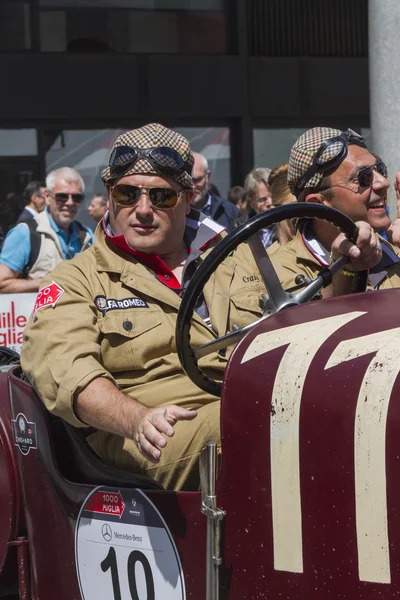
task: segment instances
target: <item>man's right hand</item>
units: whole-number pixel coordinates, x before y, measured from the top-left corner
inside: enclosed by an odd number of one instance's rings
[[[167,443],[165,436],[170,437],[174,436],[174,425],[180,420],[193,420],[197,415],[197,411],[188,409],[175,405],[149,408],[119,390],[114,383],[103,377],[97,377],[88,384],[83,391],[78,394],[75,400],[75,411],[78,418],[87,425],[125,437],[133,440],[141,454],[148,460],[154,463],[158,463],[162,452]]]
[[[154,463],[158,463],[161,455],[161,449],[165,447],[167,443],[165,436],[172,437],[174,434],[174,426],[178,420],[193,420],[197,415],[197,411],[193,410],[189,410],[175,405],[153,408],[151,409],[141,405],[137,409],[132,437],[140,453],[147,459]]]

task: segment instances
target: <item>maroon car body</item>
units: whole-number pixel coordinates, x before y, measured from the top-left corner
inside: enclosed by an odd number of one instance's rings
[[[217,506],[226,512],[221,538],[220,595],[221,600],[302,599],[324,600],[332,598],[373,600],[398,597],[400,593],[400,383],[397,378],[400,368],[400,289],[312,302],[274,315],[257,325],[235,348],[226,371],[221,408],[223,461],[217,484]],[[201,492],[165,492],[146,480],[101,466],[58,419],[51,418],[29,384],[22,380],[18,367],[0,375],[0,597],[48,600],[71,600],[81,598],[76,561],[75,541],[80,511],[96,486],[105,486],[123,495],[139,487],[160,513],[179,553],[185,589],[181,596],[195,600],[206,599],[206,518],[201,513]],[[21,413],[36,429],[35,443],[26,453],[16,441],[16,419]],[[170,598],[157,588],[154,597],[158,599]],[[108,581],[110,574],[99,570],[97,577]]]

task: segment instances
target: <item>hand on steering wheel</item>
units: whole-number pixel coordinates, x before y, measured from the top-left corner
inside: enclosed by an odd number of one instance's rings
[[[268,255],[264,249],[257,233],[262,229],[284,220],[297,218],[323,219],[337,226],[354,245],[357,238],[358,229],[352,220],[341,212],[317,203],[301,203],[286,205],[260,214],[251,219],[222,240],[198,268],[186,289],[177,318],[176,336],[178,353],[183,368],[192,381],[203,390],[215,396],[220,396],[222,385],[205,374],[198,365],[198,359],[212,352],[217,351],[237,342],[262,319],[195,349],[190,346],[190,327],[195,306],[204,286],[219,265],[241,243],[248,240],[268,293],[268,309],[264,314],[263,319],[286,308],[309,301],[324,287],[330,284],[333,276],[341,270],[349,261],[349,257],[341,257],[328,267],[322,270],[316,279],[296,295],[285,291],[282,287]],[[363,278],[366,285],[367,271]]]

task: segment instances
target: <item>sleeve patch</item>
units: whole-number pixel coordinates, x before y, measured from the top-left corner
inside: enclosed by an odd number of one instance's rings
[[[36,298],[35,305],[33,311],[33,315],[38,310],[45,307],[50,306],[54,307],[64,292],[64,289],[59,286],[58,284],[53,281],[50,285],[40,290]]]

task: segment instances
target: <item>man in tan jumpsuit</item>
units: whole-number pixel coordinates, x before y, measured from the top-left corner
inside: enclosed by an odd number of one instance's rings
[[[62,263],[44,280],[26,335],[22,353],[22,367],[48,409],[76,427],[93,427],[98,431],[87,438],[91,445],[107,463],[129,467],[156,479],[168,489],[197,489],[199,481],[197,463],[201,448],[208,442],[220,443],[219,413],[220,402],[197,388],[182,371],[176,351],[175,326],[182,293],[196,268],[221,239],[222,228],[208,217],[191,208],[193,157],[186,139],[161,125],[151,124],[120,136],[115,143],[109,167],[101,173],[109,196],[109,211],[97,228],[93,247],[67,263]],[[247,245],[242,245],[226,259],[205,286],[193,320],[191,338],[195,347],[210,341],[261,316],[260,300],[264,287]],[[375,241],[365,227],[360,244],[362,251],[339,237],[338,245],[361,269],[366,259],[376,261]],[[221,381],[227,358],[215,352],[199,362],[209,376]]]
[[[317,127],[306,132],[299,138],[292,148],[289,162],[288,183],[291,190],[299,202],[313,202],[336,208],[354,220],[368,222],[376,232],[386,229],[389,240],[395,243],[399,224],[398,219],[393,225],[386,211],[388,182],[386,168],[383,162],[368,151],[362,138],[350,130],[346,132],[326,127]],[[311,221],[305,220],[297,224],[297,233],[294,239],[280,248],[270,257],[285,290],[296,286],[298,274],[313,279],[329,264],[332,243],[337,234],[337,229],[332,225],[324,221],[315,220]],[[370,270],[368,286],[372,289],[400,287],[400,261],[398,248],[381,238],[383,252],[381,261]],[[355,276],[353,271],[345,269],[341,277],[346,276],[348,285],[342,291],[351,291],[351,284]]]

